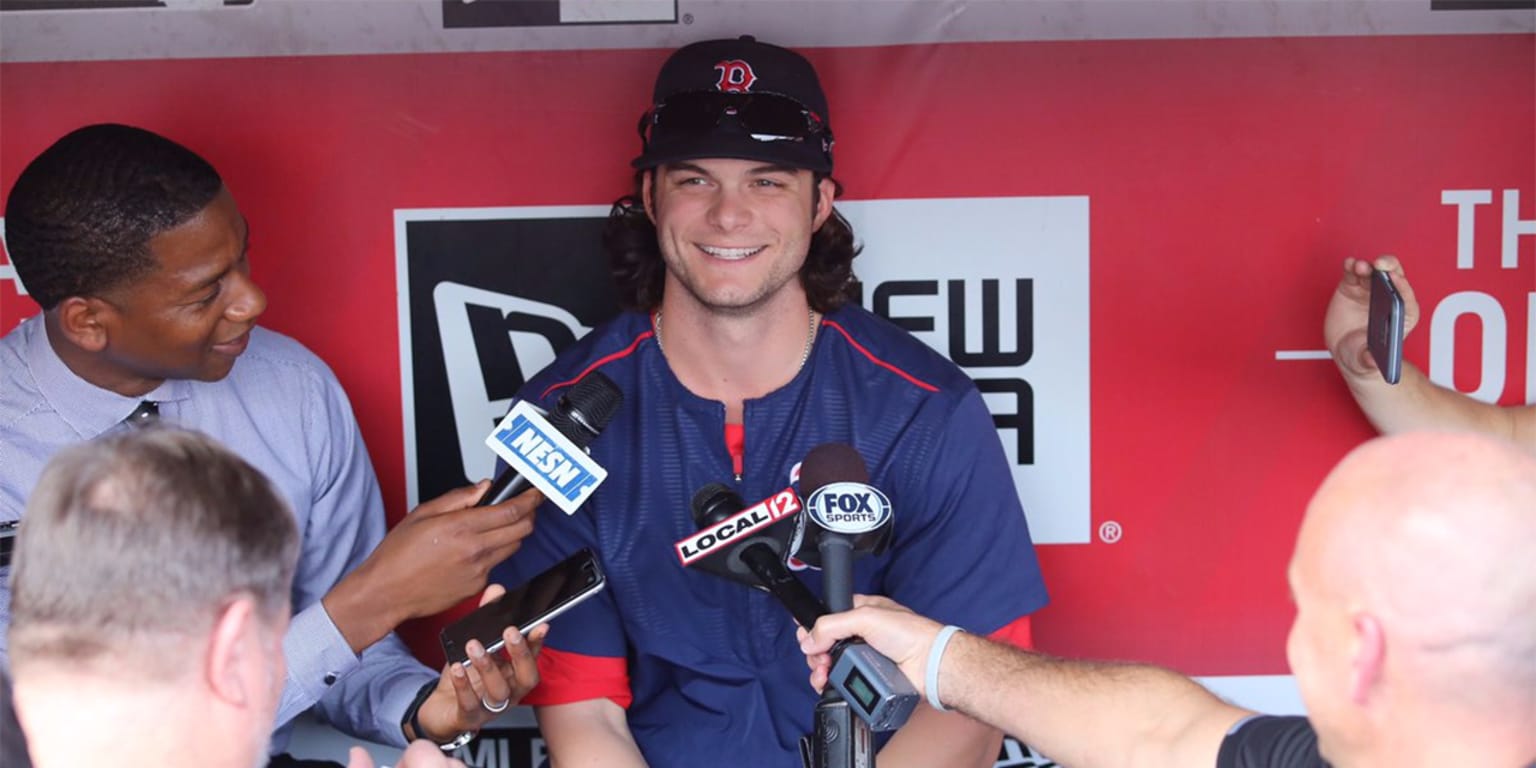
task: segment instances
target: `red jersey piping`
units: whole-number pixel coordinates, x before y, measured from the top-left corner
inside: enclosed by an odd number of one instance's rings
[[[910,383],[924,390],[931,392],[938,392],[939,388],[920,380],[899,368],[875,356],[853,338],[850,333],[835,321],[824,319],[823,324],[836,330],[859,352],[876,365],[886,369],[896,374]]]
[[[550,385],[539,397],[540,401],[547,398],[549,394],[558,389],[576,384],[583,378],[594,370],[605,364],[632,354],[641,342],[653,336],[654,332],[650,329],[636,336],[628,347],[598,359],[572,379]]]

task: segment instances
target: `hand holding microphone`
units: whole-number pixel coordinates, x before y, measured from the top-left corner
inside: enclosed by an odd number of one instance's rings
[[[417,507],[389,532],[371,554],[323,598],[325,609],[355,652],[360,652],[408,619],[434,615],[480,592],[486,585],[490,569],[514,553],[533,529],[535,510],[544,498],[535,490],[490,507],[472,507],[488,483],[454,489]]]
[[[829,610],[785,565],[786,553],[793,552],[803,561],[823,567],[827,600],[836,611],[852,608],[851,570],[854,553],[882,552],[890,541],[891,505],[884,495],[864,482],[869,477],[861,457],[848,446],[828,445],[813,450],[801,467],[801,486],[811,490],[805,510],[791,488],[749,508],[728,486],[716,483],[705,486],[693,495],[692,512],[699,531],[673,545],[681,564],[771,592],[803,628],[811,628]],[[917,693],[893,662],[857,639],[843,640],[830,650],[833,670],[832,683],[863,721],[875,730],[893,730],[905,723],[917,701]]]
[[[524,504],[535,505],[545,497],[570,514],[591,495],[606,476],[606,471],[588,456],[585,448],[607,425],[623,400],[617,386],[601,373],[591,372],[561,397],[547,419],[527,402],[516,403],[486,443],[509,464],[493,483],[476,485],[463,503],[474,507],[449,512],[430,519],[461,523],[497,514],[504,506]],[[499,663],[500,653],[483,655],[468,667],[450,663],[433,689],[420,695],[406,711],[412,729],[424,729],[438,736],[460,733],[448,743],[460,743],[537,682],[537,672],[529,649],[516,627],[508,629],[492,621],[489,634],[498,634],[508,645],[512,664]],[[532,529],[532,505],[526,515],[526,526],[506,548],[483,552],[470,573],[482,588],[490,569],[510,555]],[[503,600],[490,600],[502,587],[489,588],[481,606],[465,620],[471,620],[485,612],[499,617]],[[478,637],[479,622],[469,622],[478,631],[462,637],[464,649],[495,644],[496,637]],[[426,556],[416,558],[429,570],[452,570]],[[472,544],[484,534],[457,539]],[[429,542],[436,547],[441,541],[435,537]]]
[[[855,556],[867,553],[881,554],[889,544],[892,528],[891,504],[884,494],[868,484],[868,471],[861,456],[850,445],[824,444],[811,450],[801,465],[801,486],[806,492],[805,508],[798,519],[790,549],[799,560],[822,568],[826,601],[833,611],[847,611],[853,607],[852,564]],[[898,729],[907,721],[919,698],[915,688],[891,660],[857,638],[844,639],[829,649],[830,669],[828,682],[871,729],[881,731]]]
[[[599,372],[591,372],[560,399],[547,420],[527,403],[519,403],[492,441],[515,420],[518,428],[514,445],[498,451],[505,459],[510,451],[526,462],[525,472],[508,467],[496,480],[456,489],[419,505],[392,529],[369,557],[323,598],[326,610],[355,653],[373,644],[407,619],[434,615],[484,590],[490,569],[514,554],[533,529],[536,508],[547,498],[567,507],[573,503],[571,488],[577,488],[575,505],[589,496],[606,473],[585,454],[585,447],[604,429],[622,403],[622,394],[612,381]]]
[[[855,595],[853,610],[829,615],[810,629],[803,628],[798,631],[801,649],[807,656],[811,685],[820,692],[828,684],[834,664],[833,654],[843,640],[858,637],[897,664],[904,677],[914,685],[919,695],[925,695],[925,679],[930,676],[937,681],[937,671],[930,673],[928,666],[933,660],[933,646],[943,629],[943,625],[918,614],[888,598],[868,595]],[[936,693],[929,693],[930,698],[937,699]]]

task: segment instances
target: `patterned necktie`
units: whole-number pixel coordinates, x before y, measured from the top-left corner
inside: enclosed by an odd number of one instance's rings
[[[157,421],[159,416],[158,402],[145,400],[123,421],[128,424],[136,427],[151,424]]]

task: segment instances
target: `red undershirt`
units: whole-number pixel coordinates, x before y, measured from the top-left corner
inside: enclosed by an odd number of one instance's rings
[[[731,457],[734,475],[739,479],[743,473],[744,461],[744,425],[727,423],[724,428],[724,438],[726,447]]]

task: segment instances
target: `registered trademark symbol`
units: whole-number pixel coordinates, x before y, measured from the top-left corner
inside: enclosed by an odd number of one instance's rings
[[[1103,542],[1111,544],[1118,542],[1123,535],[1123,531],[1119,523],[1115,521],[1106,521],[1099,526],[1099,537]]]
[[[682,23],[685,25],[690,25],[694,22],[694,18],[693,14],[689,13],[685,13],[682,17]]]

